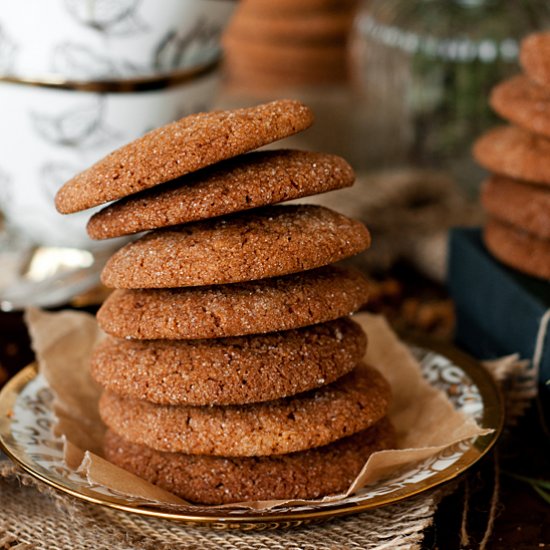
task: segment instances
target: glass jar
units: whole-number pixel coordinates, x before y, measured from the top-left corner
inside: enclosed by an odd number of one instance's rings
[[[550,19],[550,4],[545,0],[366,0],[357,15],[352,41],[352,58],[355,79],[364,103],[366,132],[369,138],[365,153],[370,167],[375,168],[407,164],[448,170],[460,182],[470,188],[478,183],[482,173],[475,168],[470,152],[473,141],[486,129],[496,123],[497,117],[489,110],[488,99],[491,88],[497,83],[519,70],[517,61],[520,39],[530,32],[548,26]]]

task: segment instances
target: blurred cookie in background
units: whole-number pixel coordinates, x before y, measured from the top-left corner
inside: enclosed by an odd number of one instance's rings
[[[498,126],[482,134],[474,144],[473,153],[477,162],[491,173],[482,188],[481,202],[490,219],[484,226],[483,237],[486,248],[499,261],[515,270],[542,280],[550,280],[550,164],[548,160],[550,153],[550,65],[547,60],[550,43],[550,33],[533,33],[522,41],[520,55],[523,73],[494,86],[490,99],[491,107],[510,124],[505,126]]]
[[[541,238],[519,227],[506,223],[495,218],[489,220],[485,225],[483,235],[485,244],[488,249],[499,261],[512,268],[537,278],[548,280],[550,276],[550,240]]]
[[[328,0],[308,0],[304,2],[295,2],[272,0],[243,0],[239,5],[223,37],[226,74],[229,85],[238,88],[270,89],[346,82],[348,78],[348,39],[352,26],[357,4],[355,0],[340,2]]]
[[[491,217],[522,229],[542,239],[550,239],[550,190],[542,186],[536,185],[493,174],[483,184],[481,196],[481,201],[484,209]]]

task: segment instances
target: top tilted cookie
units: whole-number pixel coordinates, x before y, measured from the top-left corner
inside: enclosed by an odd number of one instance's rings
[[[313,123],[312,111],[300,102],[292,100],[279,100],[255,107],[195,114],[154,130],[113,152],[70,180],[58,191],[55,201],[58,211],[66,214],[76,212],[133,194],[215,163],[252,150],[304,130]]]

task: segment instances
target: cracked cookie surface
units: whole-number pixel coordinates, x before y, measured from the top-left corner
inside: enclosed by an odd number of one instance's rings
[[[272,332],[297,328],[335,319],[357,311],[367,302],[369,285],[364,275],[356,269],[330,266],[294,275],[243,283],[174,289],[155,289],[115,290],[104,302],[97,314],[98,325],[108,334],[121,338],[150,339],[192,339],[215,338]]]
[[[346,317],[334,321],[283,332],[221,339],[201,340],[175,340],[141,341],[106,338],[93,352],[90,367],[93,378],[105,388],[121,396],[141,399],[158,404],[221,405],[267,401],[303,392],[332,382],[353,369],[363,357],[366,349],[366,336],[358,324]]]
[[[263,457],[243,457],[231,458],[189,455],[156,451],[143,445],[131,443],[109,430],[105,440],[105,455],[109,461],[189,501],[206,504],[225,504],[238,501],[285,499],[308,499],[345,491],[358,474],[370,455],[374,452],[395,447],[395,432],[388,419],[382,419],[370,428],[325,446],[291,454]]]
[[[109,288],[171,288],[233,283],[267,278],[305,271],[330,264],[361,252],[370,246],[370,234],[363,224],[321,206],[297,205],[279,205],[216,219],[151,232],[118,250],[107,262],[101,274],[101,280]]]
[[[222,456],[259,456],[284,454],[321,446],[370,427],[386,415],[390,403],[391,393],[389,384],[375,368],[361,364],[351,372],[329,385],[298,395],[273,401],[243,405],[202,407],[157,405],[141,400],[123,398],[106,390],[100,398],[99,407],[101,418],[108,427],[129,441],[145,445],[157,450],[190,454]]]
[[[88,234],[95,239],[105,239],[163,227],[192,222],[335,190],[352,185],[354,178],[353,170],[345,160],[335,155],[321,153],[291,150],[253,152],[242,155],[167,183],[120,200],[106,207],[92,216],[87,226]]]
[[[60,188],[55,197],[55,203],[58,211],[65,214],[79,211],[109,202],[155,186],[221,161],[255,149],[306,129],[313,123],[312,111],[298,100],[278,100],[270,103],[247,108],[194,114],[154,130],[113,152],[73,178]]]

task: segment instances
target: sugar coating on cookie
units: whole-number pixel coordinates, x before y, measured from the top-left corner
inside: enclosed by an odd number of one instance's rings
[[[475,142],[473,152],[475,159],[485,168],[496,173],[542,185],[550,185],[550,140],[517,127],[511,126],[500,126],[488,131]]]
[[[122,199],[106,207],[91,217],[87,227],[88,235],[95,239],[110,238],[162,227],[197,221],[321,193],[350,186],[354,181],[354,172],[345,160],[335,155],[321,153],[291,150],[253,152],[245,154],[185,176],[174,181]]]
[[[328,384],[351,371],[362,360],[366,347],[366,336],[358,324],[346,317],[334,321],[294,330],[268,334],[209,340],[156,340],[142,341],[107,338],[93,351],[90,367],[93,378],[105,388],[119,395],[160,404],[217,405],[241,404],[271,400],[289,396]]]
[[[511,122],[525,129],[550,138],[550,88],[545,88],[531,81],[523,75],[518,75],[499,84],[492,90],[490,98],[490,105],[499,115]]]
[[[194,114],[154,130],[113,152],[67,182],[57,193],[55,203],[58,211],[65,214],[79,211],[130,195],[168,181],[218,162],[252,150],[308,128],[313,123],[313,115],[310,109],[296,100],[279,100],[270,103],[248,108]]]
[[[131,443],[110,430],[106,433],[104,448],[107,460],[144,479],[191,502],[213,505],[247,501],[282,499],[310,499],[345,491],[357,476],[372,453],[395,447],[395,432],[390,422],[384,418],[370,428],[325,446],[290,454],[264,457],[241,457],[231,458],[190,455],[157,451],[143,445]]]
[[[542,239],[550,239],[550,187],[538,186],[503,176],[493,175],[483,185],[481,195],[481,201],[485,210],[493,217],[522,229]]]
[[[503,263],[526,274],[543,279],[550,279],[550,239],[542,239],[522,229],[494,219],[489,219],[485,225],[483,235],[484,242],[491,253]]]
[[[531,34],[524,38],[521,44],[520,53],[520,61],[523,68],[528,77],[542,86],[550,86],[550,32],[541,32]]]
[[[99,411],[103,422],[111,429],[129,441],[145,445],[161,451],[220,456],[260,456],[290,453],[324,445],[370,427],[386,415],[390,403],[391,393],[389,384],[376,369],[360,363],[353,371],[329,385],[295,396],[273,401],[236,406],[222,406],[202,407],[157,405],[141,400],[123,398],[106,390],[100,398]]]
[[[234,283],[284,275],[320,267],[357,254],[370,246],[370,234],[363,224],[324,207],[308,205],[278,205],[236,215],[154,231],[118,250],[107,262],[101,274],[101,280],[109,288],[169,288]]]
[[[151,339],[192,339],[215,338],[272,332],[297,328],[336,319],[356,311],[367,302],[369,285],[363,274],[354,269],[332,266],[294,275],[245,283],[192,288],[164,289],[115,290],[107,299],[98,312],[97,319],[100,327],[107,333],[120,338]]]

